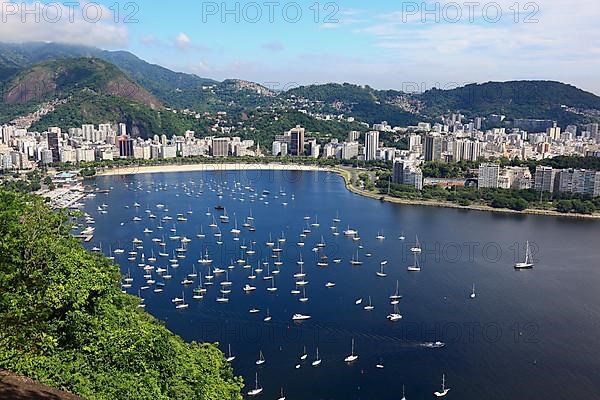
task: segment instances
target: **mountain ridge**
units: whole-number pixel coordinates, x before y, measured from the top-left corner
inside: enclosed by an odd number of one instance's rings
[[[0,43],[0,82],[9,82],[28,68],[53,60],[71,60],[83,57],[101,59],[122,71],[127,79],[140,86],[167,107],[180,110],[189,109],[198,112],[211,112],[224,111],[231,114],[240,114],[252,109],[288,109],[305,111],[312,114],[324,114],[343,115],[370,124],[387,121],[394,126],[404,126],[413,125],[420,121],[439,122],[442,115],[459,112],[470,118],[501,114],[506,115],[507,127],[516,119],[524,118],[553,120],[562,125],[587,123],[600,120],[600,97],[571,85],[554,81],[513,81],[476,83],[449,90],[431,89],[421,93],[407,93],[393,89],[383,90],[347,83],[336,83],[302,86],[281,92],[273,91],[260,84],[239,79],[228,79],[221,82],[181,72],[175,72],[159,65],[149,63],[126,51],[109,51],[90,47],[52,43],[8,44]],[[27,97],[26,92],[14,97]],[[124,94],[116,90],[117,97]]]

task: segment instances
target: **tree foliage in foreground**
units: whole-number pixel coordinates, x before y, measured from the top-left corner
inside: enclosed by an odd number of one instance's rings
[[[208,399],[215,400],[240,399],[241,379],[234,376],[222,353],[212,344],[187,343],[167,330],[161,323],[137,307],[139,300],[121,292],[119,269],[104,257],[87,252],[78,241],[70,236],[66,215],[51,212],[40,198],[0,190],[0,325],[0,367],[32,378],[50,386],[70,391],[89,399]]]

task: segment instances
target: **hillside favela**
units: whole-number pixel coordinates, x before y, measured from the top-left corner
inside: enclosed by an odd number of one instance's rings
[[[595,399],[600,391],[600,304],[596,296],[600,281],[600,51],[599,6],[591,0],[537,3],[361,2],[350,0],[343,3],[265,2],[217,2],[145,3],[0,1],[0,399],[35,400],[239,400],[249,398],[281,400],[401,400],[439,398],[470,400]]]

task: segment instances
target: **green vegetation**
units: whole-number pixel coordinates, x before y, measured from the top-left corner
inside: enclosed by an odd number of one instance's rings
[[[414,200],[442,201],[454,203],[463,206],[468,206],[474,204],[484,205],[499,209],[509,209],[517,211],[522,211],[533,208],[537,209],[552,210],[566,213],[591,214],[600,211],[600,197],[594,198],[588,198],[576,195],[562,195],[552,199],[544,197],[540,203],[540,193],[533,190],[480,189],[461,187],[450,188],[425,186],[421,192],[412,186],[391,184],[389,195],[393,197]],[[378,180],[376,185],[380,194],[388,194],[388,181],[383,177]]]
[[[78,241],[70,236],[66,214],[50,212],[41,198],[9,192],[0,191],[0,320],[0,367],[39,381],[44,384],[75,393],[89,399],[191,399],[216,400],[241,399],[241,379],[234,376],[222,353],[212,344],[187,344],[138,307],[139,299],[120,292],[120,271],[104,257],[87,252]]]
[[[367,86],[363,87],[347,83],[341,84],[331,84],[305,86],[290,90],[280,96],[287,98],[293,96],[323,103],[318,111],[335,114],[345,114],[353,116],[359,120],[372,124],[386,121],[395,126],[415,125],[419,120],[416,115],[407,112],[393,103],[394,99],[405,94],[395,91],[378,91]]]
[[[43,171],[39,170],[36,170],[29,172],[23,176],[17,173],[10,177],[4,177],[0,183],[0,190],[3,189],[20,193],[30,193],[35,192],[41,189],[42,185],[42,180],[44,177]],[[47,182],[44,180],[44,185]]]

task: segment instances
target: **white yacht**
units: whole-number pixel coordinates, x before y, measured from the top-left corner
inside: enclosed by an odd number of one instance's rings
[[[260,395],[263,391],[263,388],[259,386],[258,377],[258,373],[256,373],[255,382],[255,388],[251,390],[247,393],[248,396],[253,397]]]
[[[445,375],[443,375],[442,380],[442,386],[441,391],[438,391],[434,392],[434,395],[439,398],[445,397],[448,393],[450,389],[451,388],[446,388],[445,383]]]
[[[351,355],[347,356],[344,361],[347,363],[352,363],[359,359],[358,355],[355,354],[354,349],[355,345],[355,341],[353,337],[352,342],[352,350]]]
[[[418,236],[416,236],[416,240],[415,245],[411,248],[411,252],[416,253],[421,253],[422,251],[422,249],[419,241]]]
[[[527,241],[526,248],[526,254],[524,262],[517,263],[514,268],[518,270],[523,269],[532,269],[534,266],[533,260],[531,252],[530,245],[529,241]]]

